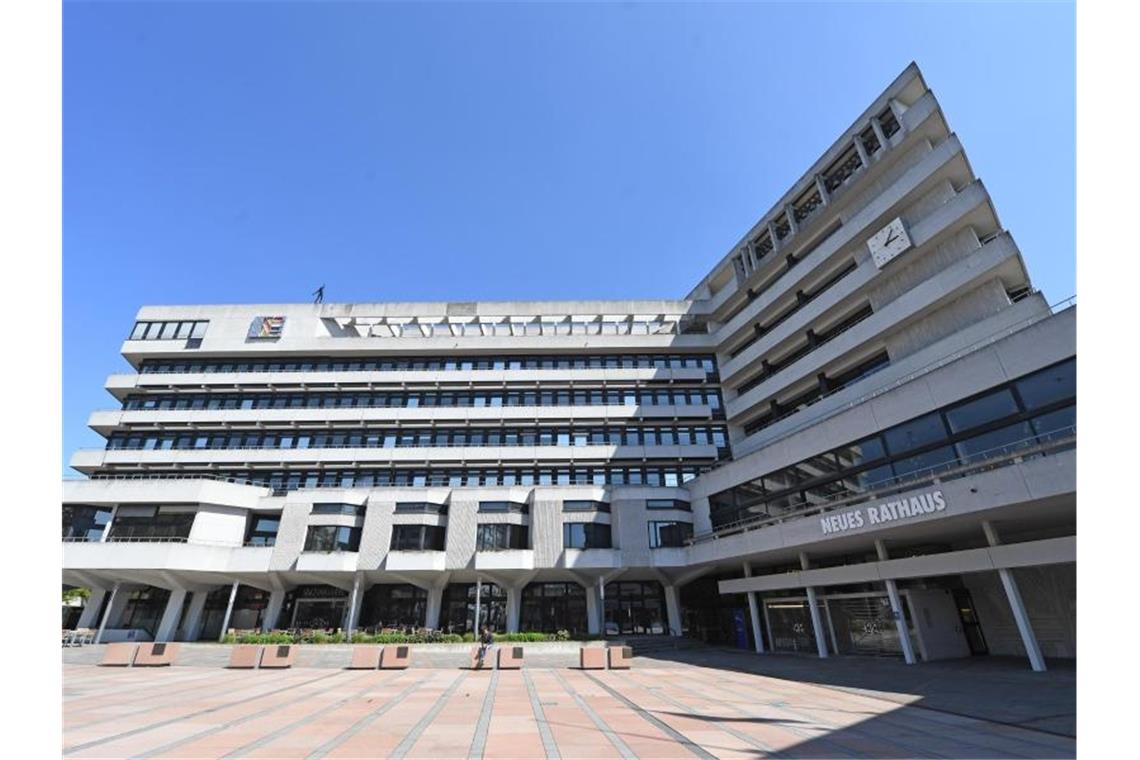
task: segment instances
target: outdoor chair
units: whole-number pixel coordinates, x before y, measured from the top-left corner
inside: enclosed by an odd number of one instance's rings
[[[382,647],[373,646],[364,646],[358,645],[353,647],[351,661],[347,669],[363,669],[374,670],[380,667]]]
[[[290,645],[272,645],[264,647],[260,664],[261,669],[272,668],[270,669],[287,668],[291,668],[295,660],[296,650],[296,646]]]
[[[521,669],[523,662],[524,648],[520,646],[514,646],[510,647],[499,647],[497,655],[497,665],[500,670],[507,669]]]
[[[137,667],[160,667],[172,665],[180,649],[180,645],[175,643],[156,642],[158,643],[144,643],[139,646],[133,665]]]
[[[260,660],[262,647],[259,645],[238,645],[233,647],[229,663],[227,667],[233,669],[253,669],[257,668]]]
[[[383,647],[380,662],[380,669],[406,669],[410,664],[410,647],[406,645],[392,645]]]
[[[633,652],[631,647],[627,646],[616,646],[608,648],[609,669],[630,669],[632,665]]]
[[[123,642],[108,644],[101,662],[100,666],[129,667],[133,662],[138,647],[137,643]]]
[[[605,669],[607,664],[607,653],[605,647],[593,646],[584,646],[580,648],[580,669]]]

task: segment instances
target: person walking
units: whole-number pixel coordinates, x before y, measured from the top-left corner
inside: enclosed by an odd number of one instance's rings
[[[478,668],[483,668],[486,655],[494,643],[494,637],[489,627],[484,626],[480,636],[480,645],[478,653]]]

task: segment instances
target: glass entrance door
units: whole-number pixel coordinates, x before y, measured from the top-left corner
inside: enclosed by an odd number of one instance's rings
[[[836,645],[840,654],[877,655],[903,655],[897,627],[887,596],[871,595],[867,596],[828,599],[827,603],[835,633]]]

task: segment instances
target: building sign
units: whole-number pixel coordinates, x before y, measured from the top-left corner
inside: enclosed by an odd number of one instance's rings
[[[823,535],[841,533],[871,525],[881,525],[943,511],[947,508],[942,490],[933,490],[918,495],[826,515],[819,518]]]
[[[254,318],[250,325],[247,338],[254,339],[276,339],[280,337],[282,332],[285,321],[285,316],[260,316]]]
[[[911,247],[912,243],[901,219],[896,218],[868,240],[867,244],[876,267],[881,268]]]

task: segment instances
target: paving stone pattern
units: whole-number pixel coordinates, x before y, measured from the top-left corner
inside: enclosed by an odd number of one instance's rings
[[[64,662],[64,758],[562,758],[894,757],[1021,758],[1075,757],[1075,741],[1069,737],[916,707],[861,693],[750,673],[675,662],[627,671],[585,671],[564,667],[528,667],[510,671],[474,671],[455,668],[414,668],[402,671],[351,671],[327,667],[298,667],[282,671],[242,671],[182,665],[162,669],[110,668]]]

